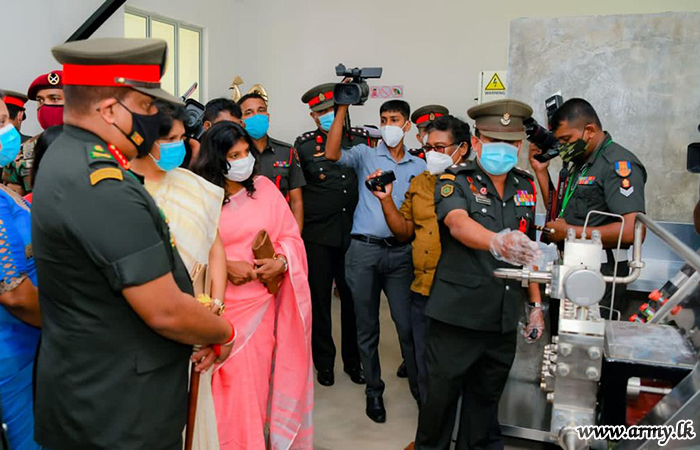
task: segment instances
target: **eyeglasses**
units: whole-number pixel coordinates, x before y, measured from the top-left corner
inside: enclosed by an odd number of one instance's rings
[[[432,146],[427,144],[422,147],[423,151],[425,152],[429,152],[434,150],[440,152],[440,153],[444,153],[447,148],[451,146],[459,144],[460,143],[451,143],[453,144],[442,145]]]

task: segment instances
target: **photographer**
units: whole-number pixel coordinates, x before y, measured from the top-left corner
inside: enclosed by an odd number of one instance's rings
[[[412,394],[418,398],[414,348],[411,323],[411,295],[412,267],[411,246],[394,238],[383,215],[380,201],[363,185],[366,178],[377,169],[394,172],[397,181],[393,187],[392,199],[396,207],[400,207],[411,179],[425,170],[425,162],[409,154],[403,143],[405,134],[410,128],[410,106],[402,100],[389,100],[380,107],[381,132],[383,140],[374,148],[361,144],[341,152],[343,124],[348,111],[348,105],[339,105],[326,142],[326,158],[354,169],[358,176],[359,202],[354,215],[351,243],[346,254],[346,279],[353,294],[357,319],[358,341],[367,384],[367,415],[375,422],[385,422],[386,414],[382,397],[384,385],[380,375],[380,365],[378,352],[380,292],[384,290],[388,299],[392,317],[397,327],[402,354],[407,366],[408,376]]]
[[[452,116],[446,115],[431,121],[424,131],[427,138],[426,144],[421,150],[426,156],[428,170],[413,178],[399,211],[392,200],[392,184],[386,185],[386,192],[373,191],[374,195],[379,198],[386,221],[390,229],[399,241],[406,242],[413,240],[412,248],[414,273],[414,279],[411,285],[412,297],[411,319],[415,351],[420,403],[424,403],[427,392],[427,374],[425,362],[426,319],[424,314],[441,250],[434,195],[437,177],[449,167],[462,162],[468,156],[470,148],[470,128],[468,124]],[[370,176],[380,175],[379,170]]]
[[[561,204],[556,219],[546,223],[546,227],[555,231],[544,236],[548,240],[562,245],[569,228],[573,228],[579,238],[588,212],[594,210],[622,215],[625,219],[620,252],[615,254],[620,231],[619,219],[613,217],[591,214],[587,234],[597,229],[601,234],[604,250],[601,271],[604,275],[613,275],[617,260],[617,276],[626,276],[629,272],[627,261],[627,249],[633,244],[635,215],[645,211],[644,189],[647,176],[644,166],[634,154],[615,142],[608,132],[603,131],[599,117],[589,102],[578,97],[565,102],[552,116],[550,128],[561,144],[560,155],[566,155],[565,163],[569,173],[563,193],[559,193]],[[548,203],[550,195],[558,195],[549,191],[548,162],[542,163],[533,158],[541,151],[536,146],[530,145],[530,163],[537,176],[544,201]],[[616,289],[616,299],[624,297],[625,285],[618,285]],[[610,308],[610,288],[600,305]]]

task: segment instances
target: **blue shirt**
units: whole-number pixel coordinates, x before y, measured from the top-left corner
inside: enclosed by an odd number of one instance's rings
[[[377,147],[370,147],[365,144],[360,144],[342,152],[339,164],[351,167],[355,170],[358,179],[359,201],[354,214],[352,234],[360,234],[380,238],[387,238],[393,236],[387,224],[379,201],[364,184],[367,176],[379,169],[383,171],[393,171],[396,177],[392,190],[392,198],[397,209],[401,207],[412,178],[426,170],[426,163],[421,159],[413,156],[405,150],[402,160],[397,163],[392,156],[384,142],[380,142]]]

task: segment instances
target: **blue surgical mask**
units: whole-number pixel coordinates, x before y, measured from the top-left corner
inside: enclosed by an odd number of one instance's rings
[[[170,171],[180,166],[184,160],[186,153],[184,142],[185,141],[179,140],[180,141],[159,143],[160,155],[160,159],[156,159],[151,155],[158,167],[164,171]]]
[[[254,139],[260,139],[267,134],[269,127],[269,117],[265,114],[258,114],[244,120],[246,130],[250,136]]]
[[[510,171],[517,164],[518,148],[505,142],[485,143],[482,142],[482,148],[481,155],[478,159],[480,166],[488,173],[492,175],[501,175]]]
[[[332,111],[318,118],[319,120],[321,129],[327,132],[329,131],[331,127],[335,117],[334,111]]]
[[[19,133],[12,124],[9,124],[0,129],[0,166],[5,166],[14,161],[20,151],[21,143],[21,137]]]

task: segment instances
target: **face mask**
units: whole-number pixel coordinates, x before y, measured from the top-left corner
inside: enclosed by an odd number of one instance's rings
[[[453,158],[454,154],[458,151],[462,144],[459,144],[457,148],[453,154],[449,155],[445,153],[441,153],[437,151],[430,151],[425,154],[427,166],[429,172],[434,175],[442,174],[446,169],[454,164]]]
[[[132,117],[132,130],[130,134],[126,133],[118,127],[115,122],[114,126],[132,142],[136,146],[138,157],[143,157],[149,153],[153,145],[158,138],[162,114],[159,110],[156,114],[150,115],[144,115],[133,112],[121,102],[117,102],[130,113]]]
[[[184,141],[170,142],[159,144],[160,154],[160,159],[157,159],[149,154],[154,160],[157,166],[164,171],[170,171],[180,166],[184,160],[186,152]]]
[[[492,175],[501,175],[507,173],[516,165],[517,161],[518,148],[512,145],[503,142],[487,143],[482,143],[482,148],[481,155],[478,159],[481,166],[485,171]]]
[[[335,115],[333,111],[319,117],[319,121],[321,129],[327,132],[329,131],[331,127],[335,117]]]
[[[9,124],[0,129],[0,166],[6,166],[15,160],[19,152],[21,144],[21,137],[19,133],[12,124]]]
[[[380,128],[382,138],[384,142],[388,147],[393,148],[397,146],[400,143],[404,136],[404,132],[403,127],[388,125]]]
[[[254,168],[255,162],[254,156],[249,152],[247,157],[238,160],[228,161],[229,167],[228,171],[225,176],[231,181],[242,182],[250,178]]]
[[[244,120],[246,130],[250,136],[254,139],[260,139],[267,134],[269,127],[269,117],[265,114],[258,114]]]
[[[40,126],[45,130],[53,126],[58,126],[63,124],[63,113],[64,105],[47,105],[45,104],[38,108],[37,112],[37,116]]]
[[[586,148],[588,143],[583,140],[583,132],[582,137],[574,142],[566,144],[561,144],[559,148],[559,154],[563,162],[567,164],[572,161],[577,159],[586,152]]]

